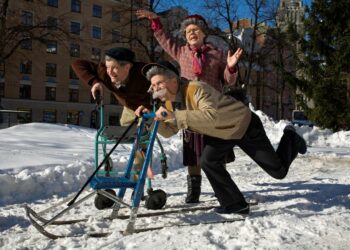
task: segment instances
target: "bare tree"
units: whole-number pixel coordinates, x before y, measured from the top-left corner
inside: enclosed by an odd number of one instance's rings
[[[210,18],[214,21],[216,25],[225,26],[229,28],[223,33],[218,29],[215,35],[219,36],[227,43],[230,50],[236,50],[238,46],[244,48],[244,55],[241,61],[238,79],[240,85],[245,85],[245,88],[249,89],[248,87],[251,82],[251,73],[255,63],[257,63],[256,57],[258,53],[256,43],[257,37],[263,33],[260,29],[261,25],[269,19],[264,13],[267,6],[266,0],[245,0],[245,3],[248,7],[252,17],[252,23],[249,29],[251,30],[249,40],[252,42],[246,44],[242,44],[244,41],[243,32],[242,28],[240,34],[236,31],[240,28],[237,21],[239,20],[238,11],[239,5],[242,1],[226,0],[205,0],[204,7],[210,11]]]
[[[157,52],[157,48],[158,44],[151,30],[149,21],[145,19],[140,20],[136,17],[135,13],[137,9],[143,8],[149,10],[153,12],[157,12],[158,7],[162,4],[164,8],[164,6],[170,6],[171,4],[161,0],[150,0],[149,4],[145,5],[140,3],[136,3],[134,0],[130,0],[130,5],[126,5],[122,8],[118,8],[118,10],[114,13],[116,13],[123,17],[119,25],[114,24],[109,27],[105,27],[106,31],[107,32],[111,33],[115,30],[124,30],[119,35],[120,37],[114,42],[119,44],[123,44],[131,49],[136,50],[141,49],[148,59],[142,59],[145,61],[156,61],[159,57],[159,53]],[[125,27],[129,27],[129,30],[125,30]]]
[[[17,9],[11,8],[11,0],[2,0],[0,3],[0,61],[3,65],[9,57],[22,46],[29,46],[32,41],[38,41],[41,43],[46,44],[49,39],[63,40],[62,41],[69,37],[69,32],[63,28],[64,24],[65,15],[63,14],[57,18],[45,19],[38,15],[34,16],[29,12],[16,13]],[[22,20],[18,20],[17,16],[20,16]],[[43,7],[46,4],[42,3]],[[40,10],[36,12],[40,13]]]
[[[291,23],[286,26],[281,26],[278,21],[278,4],[273,5],[275,6],[271,6],[270,14],[274,28],[268,30],[266,37],[267,40],[264,47],[264,50],[267,50],[269,55],[269,64],[272,68],[271,73],[275,75],[276,80],[276,84],[273,89],[276,94],[276,106],[275,115],[278,120],[284,117],[285,110],[285,106],[290,103],[284,103],[283,99],[286,94],[287,89],[295,90],[294,86],[292,85],[290,80],[292,76],[296,76],[297,49],[296,44],[292,42],[290,28],[292,28]]]
[[[271,16],[266,15],[266,10],[268,5],[266,0],[245,0],[246,5],[247,5],[252,16],[252,27],[251,44],[248,48],[247,55],[247,66],[245,71],[245,75],[243,77],[243,81],[247,84],[249,84],[251,79],[251,72],[255,62],[257,64],[256,60],[256,56],[259,55],[259,48],[257,48],[257,40],[258,36],[262,36],[266,30],[261,30],[262,25],[271,20]],[[259,58],[262,59],[262,57]]]

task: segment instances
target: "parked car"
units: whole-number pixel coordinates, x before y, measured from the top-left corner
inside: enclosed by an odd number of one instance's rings
[[[294,110],[292,113],[292,124],[295,125],[302,126],[306,126],[313,127],[314,125],[314,123],[309,120],[308,120],[303,111],[298,110]]]

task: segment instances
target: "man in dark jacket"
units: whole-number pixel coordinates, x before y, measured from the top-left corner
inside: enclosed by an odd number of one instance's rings
[[[76,60],[71,66],[80,80],[90,85],[93,98],[95,99],[98,91],[103,98],[103,85],[112,92],[119,104],[124,106],[120,121],[122,126],[128,125],[134,118],[134,111],[138,106],[143,105],[150,107],[150,96],[148,90],[150,85],[147,79],[141,74],[141,70],[145,63],[133,61],[135,56],[133,52],[126,48],[117,47],[109,49],[105,53],[105,61],[101,63],[97,64],[93,62],[85,60]]]
[[[210,183],[221,206],[215,212],[225,214],[229,213],[248,214],[250,209],[243,195],[231,178],[224,166],[224,158],[236,144],[266,172],[271,176],[277,179],[282,179],[287,175],[290,165],[299,153],[306,154],[306,144],[303,138],[296,133],[294,127],[290,125],[285,128],[276,152],[266,134],[261,121],[257,115],[250,111],[248,107],[230,96],[224,95],[209,85],[198,81],[188,81],[180,80],[179,73],[171,63],[164,61],[162,62],[148,64],[143,68],[143,72],[151,82],[151,89],[153,93],[153,98],[158,98],[165,102],[165,107],[161,107],[157,110],[155,119],[161,121],[158,132],[166,137],[176,134],[179,129],[189,129],[204,135],[204,149],[200,160],[200,164]],[[150,112],[147,108],[140,106],[134,113],[139,116],[141,112]]]
[[[103,86],[110,90],[123,108],[122,114],[120,120],[121,126],[127,126],[135,119],[134,110],[141,105],[144,105],[150,108],[151,104],[150,94],[148,92],[150,85],[149,81],[142,75],[141,70],[145,63],[133,61],[135,56],[133,52],[126,48],[117,47],[109,49],[105,53],[105,61],[98,64],[85,60],[76,60],[71,66],[81,81],[85,82],[91,86],[91,92],[94,100],[98,91],[103,98],[104,93]],[[138,151],[135,157],[134,168],[137,172],[141,170],[144,160],[142,154]]]

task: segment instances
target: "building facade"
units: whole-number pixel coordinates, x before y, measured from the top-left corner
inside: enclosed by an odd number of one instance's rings
[[[90,87],[79,80],[74,73],[70,65],[75,59],[84,59],[91,60],[97,63],[102,60],[105,49],[118,46],[130,48],[135,52],[137,60],[148,61],[147,54],[139,42],[146,42],[148,35],[148,30],[143,28],[140,22],[136,20],[133,10],[144,7],[148,4],[148,0],[83,0],[49,0],[43,1],[19,0],[9,2],[7,13],[7,26],[31,27],[33,32],[43,32],[43,39],[39,41],[28,38],[22,41],[17,49],[1,65],[0,87],[1,109],[19,111],[28,111],[24,113],[18,113],[2,118],[3,125],[31,122],[42,122],[71,124],[92,127],[97,126],[96,107],[91,97]],[[122,108],[112,96],[108,94],[104,98],[106,124],[118,124]]]
[[[249,54],[253,54],[254,59],[253,64],[249,65],[246,61],[241,62],[241,75],[244,75],[248,67],[250,67],[250,77],[247,86],[247,90],[250,101],[256,109],[261,110],[269,116],[275,119],[291,119],[292,112],[295,108],[295,95],[294,90],[290,88],[283,78],[281,77],[282,73],[277,70],[279,67],[288,72],[296,72],[295,63],[292,56],[292,51],[277,45],[278,41],[270,38],[276,37],[277,28],[282,32],[286,32],[288,24],[292,23],[296,26],[298,32],[303,32],[303,22],[305,13],[305,9],[301,1],[287,0],[281,0],[279,6],[277,16],[277,27],[269,27],[263,23],[258,25],[255,29],[255,38],[254,49],[252,52],[254,25],[251,19],[242,19],[233,23],[233,29],[235,30],[234,37],[237,41],[237,44],[241,47]]]
[[[298,33],[303,33],[304,31],[304,26],[305,8],[302,1],[300,0],[280,0],[280,2],[277,15],[277,26],[286,28],[289,23],[293,23],[296,27]]]

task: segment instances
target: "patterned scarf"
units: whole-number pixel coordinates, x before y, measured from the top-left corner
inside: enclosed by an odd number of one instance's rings
[[[205,64],[206,58],[206,53],[209,49],[210,51],[210,47],[204,44],[199,48],[191,47],[192,55],[192,69],[194,74],[198,77],[202,75],[202,70]]]

